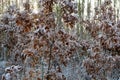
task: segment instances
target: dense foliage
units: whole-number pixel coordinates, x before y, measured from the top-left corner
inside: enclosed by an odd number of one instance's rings
[[[24,3],[24,9],[25,10],[21,11],[14,6],[10,6],[7,11],[3,14],[0,27],[0,35],[1,35],[0,39],[1,49],[8,49],[2,53],[4,54],[0,54],[7,56],[7,61],[8,61],[7,65],[10,66],[10,69],[6,68],[4,73],[9,73],[10,75],[19,74],[11,77],[7,76],[14,80],[20,80],[18,79],[27,80],[33,80],[31,79],[40,80],[93,80],[91,79],[98,80],[116,80],[120,79],[120,28],[120,24],[119,20],[116,20],[114,10],[111,5],[111,1],[107,1],[98,7],[95,8],[95,16],[89,20],[85,20],[80,17],[75,16],[79,14],[79,9],[74,1],[75,0],[39,0],[39,7],[38,13],[34,13],[34,10],[31,9],[29,2]],[[87,40],[79,39],[78,36],[75,32],[71,33],[70,30],[73,31],[77,24],[81,24],[89,34],[88,35],[92,38]],[[70,69],[67,73],[73,72],[70,76],[66,75],[65,69]],[[5,56],[1,59],[5,60]],[[7,80],[6,76],[2,76]],[[19,65],[21,66],[12,66],[13,65]],[[16,79],[12,78],[16,76]],[[69,30],[67,32],[66,28]],[[18,77],[18,75],[21,76],[22,77]],[[22,65],[23,71],[21,68]],[[21,71],[21,73],[18,72]],[[19,68],[20,67],[20,71]]]

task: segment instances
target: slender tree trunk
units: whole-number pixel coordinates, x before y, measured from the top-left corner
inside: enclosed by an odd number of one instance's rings
[[[2,13],[3,11],[4,5],[3,0],[1,0],[2,6]]]

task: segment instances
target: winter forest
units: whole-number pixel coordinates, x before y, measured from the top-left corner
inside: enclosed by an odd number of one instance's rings
[[[0,80],[120,80],[120,0],[0,0]]]

